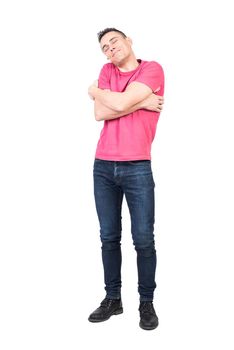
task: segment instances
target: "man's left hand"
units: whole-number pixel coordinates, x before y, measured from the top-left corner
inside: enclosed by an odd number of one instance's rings
[[[89,86],[88,91],[89,97],[93,100],[95,99],[93,93],[94,88],[97,88],[98,86],[98,80],[96,80]]]

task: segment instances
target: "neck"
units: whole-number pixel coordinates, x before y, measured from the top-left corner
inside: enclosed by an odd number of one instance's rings
[[[126,72],[131,71],[135,69],[139,66],[139,63],[134,55],[131,56],[126,59],[126,61],[122,62],[118,65],[119,70],[123,72]]]

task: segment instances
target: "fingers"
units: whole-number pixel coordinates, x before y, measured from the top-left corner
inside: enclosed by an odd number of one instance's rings
[[[158,98],[158,102],[161,104],[165,103],[164,102],[164,97],[162,96],[157,96]]]
[[[156,110],[157,112],[161,112],[163,110],[164,98],[162,97],[160,97],[158,101],[158,105]]]
[[[158,103],[161,107],[164,103],[164,97],[163,96],[159,96]]]
[[[163,107],[158,107],[155,109],[157,110],[155,111],[160,113],[162,111]]]
[[[163,104],[164,102],[164,96],[156,95],[157,94],[152,94],[150,97],[156,101],[158,103]]]

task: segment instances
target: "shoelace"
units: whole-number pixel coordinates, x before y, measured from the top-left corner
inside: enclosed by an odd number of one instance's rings
[[[109,307],[111,305],[112,301],[111,299],[105,298],[101,303],[100,307],[101,306],[102,307]]]
[[[142,302],[139,309],[141,311],[139,312],[146,313],[155,314],[155,313],[152,302]]]

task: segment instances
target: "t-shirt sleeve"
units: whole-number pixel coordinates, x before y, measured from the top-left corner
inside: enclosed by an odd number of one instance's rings
[[[145,84],[150,87],[152,91],[156,91],[159,87],[162,94],[164,90],[164,73],[162,68],[161,65],[156,62],[152,61],[153,62],[148,62],[142,69],[139,75],[134,81],[140,82]]]
[[[99,75],[98,82],[98,87],[101,89],[110,89],[110,78],[109,65],[107,64],[105,64],[102,68]]]

